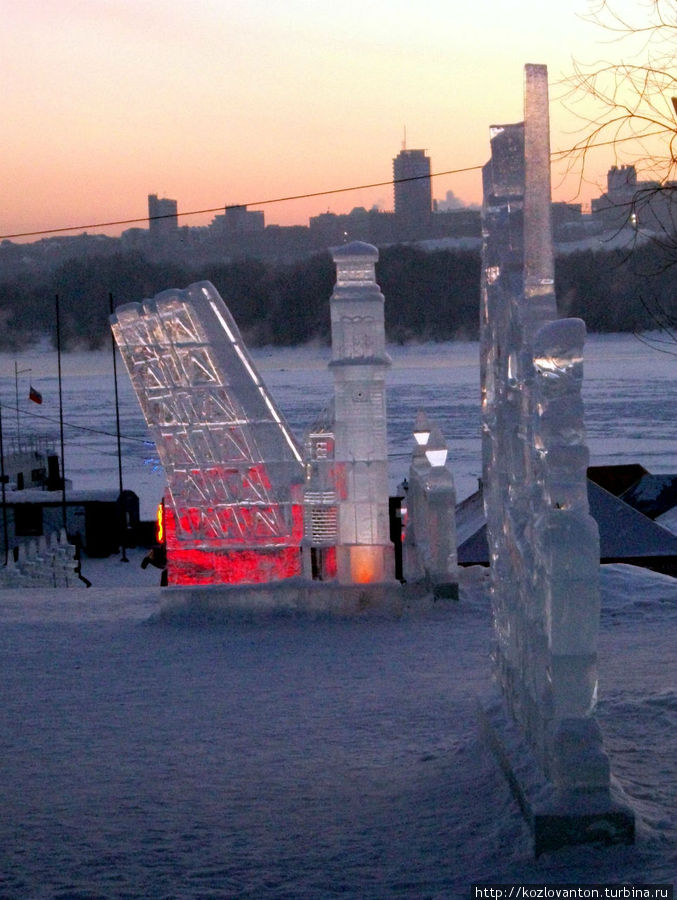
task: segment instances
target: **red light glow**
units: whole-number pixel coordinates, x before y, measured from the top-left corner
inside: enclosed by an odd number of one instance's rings
[[[246,539],[241,533],[237,542],[222,535],[199,539],[187,539],[176,534],[176,522],[173,510],[169,506],[164,509],[164,530],[167,542],[167,559],[168,581],[170,585],[226,584],[253,584],[274,582],[302,575],[302,563],[300,547],[303,525],[303,519],[301,507],[295,504],[292,508],[292,523],[291,534],[271,538],[268,529],[258,536],[260,544],[256,545],[256,528],[250,528]],[[181,520],[196,521],[200,514],[200,510],[181,510]],[[246,512],[250,517],[254,511],[246,508]]]
[[[323,557],[324,567],[323,577],[326,579],[335,579],[337,575],[337,568],[336,547],[328,547],[325,548]]]

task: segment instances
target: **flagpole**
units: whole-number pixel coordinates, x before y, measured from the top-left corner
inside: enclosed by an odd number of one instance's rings
[[[17,451],[21,453],[20,425],[19,403],[18,380],[18,365],[16,360],[14,361],[15,375],[15,382],[16,404],[17,432]]]
[[[55,294],[56,322],[56,336],[58,371],[59,413],[60,427],[61,470],[62,491],[62,518],[64,530],[68,540],[67,519],[65,466],[64,451],[64,433],[63,410],[61,355],[61,340],[59,294]],[[87,588],[91,587],[91,583],[81,572],[81,537],[78,532],[74,537],[76,548],[76,556],[77,564],[74,571]]]
[[[21,452],[20,421],[19,396],[18,376],[21,374],[32,373],[32,368],[18,369],[18,362],[15,359],[14,363],[15,373],[15,384],[16,406],[17,432],[17,450]]]
[[[62,517],[63,527],[67,534],[66,491],[64,447],[64,433],[63,410],[62,385],[61,354],[60,308],[59,305],[59,295],[55,294],[56,323],[56,333],[58,376],[59,410],[60,434],[61,470],[62,494]]]
[[[6,481],[4,459],[3,431],[2,422],[2,406],[0,402],[0,477],[1,485],[2,507],[3,528],[4,538],[4,565],[7,566],[8,560],[8,527],[6,497]]]
[[[125,562],[129,561],[126,555],[126,511],[123,504],[123,485],[120,424],[119,399],[117,373],[116,348],[115,338],[111,328],[111,339],[113,363],[116,422],[117,448],[119,489],[119,500],[121,515],[123,524],[121,538],[122,552],[121,561]],[[109,293],[109,309],[112,317],[114,310],[112,293]]]

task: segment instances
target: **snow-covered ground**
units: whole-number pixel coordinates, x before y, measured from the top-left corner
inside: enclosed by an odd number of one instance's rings
[[[140,570],[140,551],[131,552],[131,562],[86,560],[83,567],[92,589],[0,591],[0,898],[10,898],[329,898],[466,898],[473,882],[590,883],[674,883],[677,873],[677,581],[628,566],[602,567],[599,718],[614,770],[640,818],[636,846],[568,848],[532,859],[530,835],[496,765],[479,739],[474,704],[490,690],[490,611],[481,570],[467,570],[460,602],[413,605],[399,618],[376,616],[335,619],[300,615],[231,613],[209,626],[156,616],[166,595],[155,569]],[[653,471],[677,471],[674,434],[675,364],[629,338],[592,338],[586,362],[586,410],[594,462],[642,461]],[[472,491],[478,469],[476,344],[395,348],[390,398],[391,462],[395,482],[406,470],[410,425],[418,405],[432,411],[448,437],[461,497]],[[312,420],[329,393],[324,349],[260,352],[258,364],[294,427]],[[67,422],[111,431],[105,355],[68,361]],[[103,435],[70,429],[66,453],[77,485],[115,486],[115,442]],[[163,478],[142,460],[151,456],[133,399],[124,386],[125,478],[135,479],[150,510]],[[51,358],[34,361],[45,402],[38,412],[50,416]],[[0,358],[3,400],[13,396],[13,360]]]
[[[216,897],[299,898],[468,897],[471,883],[480,881],[673,883],[677,869],[677,649],[677,592],[673,579],[625,566],[603,567],[599,716],[614,769],[640,817],[636,846],[568,848],[532,859],[530,835],[492,758],[478,737],[474,704],[490,687],[490,616],[482,575],[470,569],[460,601],[408,609],[401,618],[328,619],[298,616],[231,614],[207,627],[152,619],[162,600],[161,588],[103,587],[74,591],[4,592],[0,604],[1,747],[0,896],[10,898]]]

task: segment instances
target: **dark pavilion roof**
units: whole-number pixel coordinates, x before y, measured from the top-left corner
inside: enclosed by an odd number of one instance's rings
[[[677,575],[677,535],[655,522],[651,518],[588,478],[588,495],[590,511],[598,524],[600,536],[600,561],[604,563],[617,562],[626,562],[671,574]],[[488,565],[489,561],[481,489],[457,506],[457,526],[458,560],[461,565],[481,564]]]

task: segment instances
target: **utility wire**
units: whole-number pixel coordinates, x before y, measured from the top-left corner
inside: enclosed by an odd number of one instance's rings
[[[78,425],[68,422],[64,422],[64,426],[74,429],[99,435],[118,438],[116,433],[90,427]],[[137,443],[141,443],[147,447],[155,447],[154,441],[120,434],[120,439]],[[54,423],[58,423],[58,419],[42,414],[33,412],[29,410],[22,409],[23,416],[30,416]],[[402,452],[388,453],[388,458],[408,458],[410,453]],[[97,447],[97,452],[107,456],[117,456],[116,453],[104,451]],[[2,403],[2,408],[15,412],[17,408],[7,404]]]
[[[111,432],[86,426],[79,425],[69,422],[64,422],[64,425],[70,428],[95,434],[117,438],[116,432]],[[41,419],[55,424],[59,424],[59,419],[24,409],[20,409],[22,415]],[[138,443],[142,443],[148,446],[152,445],[153,441],[146,439],[124,435],[120,434],[121,439]],[[3,403],[1,407],[16,412],[18,408],[9,404]]]
[[[482,165],[477,165],[428,175],[414,176],[382,182],[307,193],[226,206],[225,209],[232,208],[269,205],[289,201],[323,196],[372,188],[388,186],[401,183],[461,173],[481,169]],[[211,213],[217,213],[225,208],[222,206],[185,212],[165,214],[113,221],[10,234],[0,235],[0,239],[6,239],[56,233],[77,230],[82,230],[131,224],[168,218],[174,218]]]
[[[191,211],[140,217],[127,219],[5,234],[0,234],[0,240],[24,237],[34,237],[44,235],[124,225],[129,225],[169,218],[179,218],[204,214],[218,213],[224,209],[243,207],[255,207],[355,191],[387,186],[425,179],[429,179],[481,170],[485,164],[480,164],[426,175],[413,176],[381,182],[306,193],[225,206],[221,206]],[[585,145],[577,145],[569,149],[550,152],[551,159],[577,152],[585,152],[590,149],[617,144],[625,141],[642,139],[664,133],[665,128],[638,136],[633,136]]]

